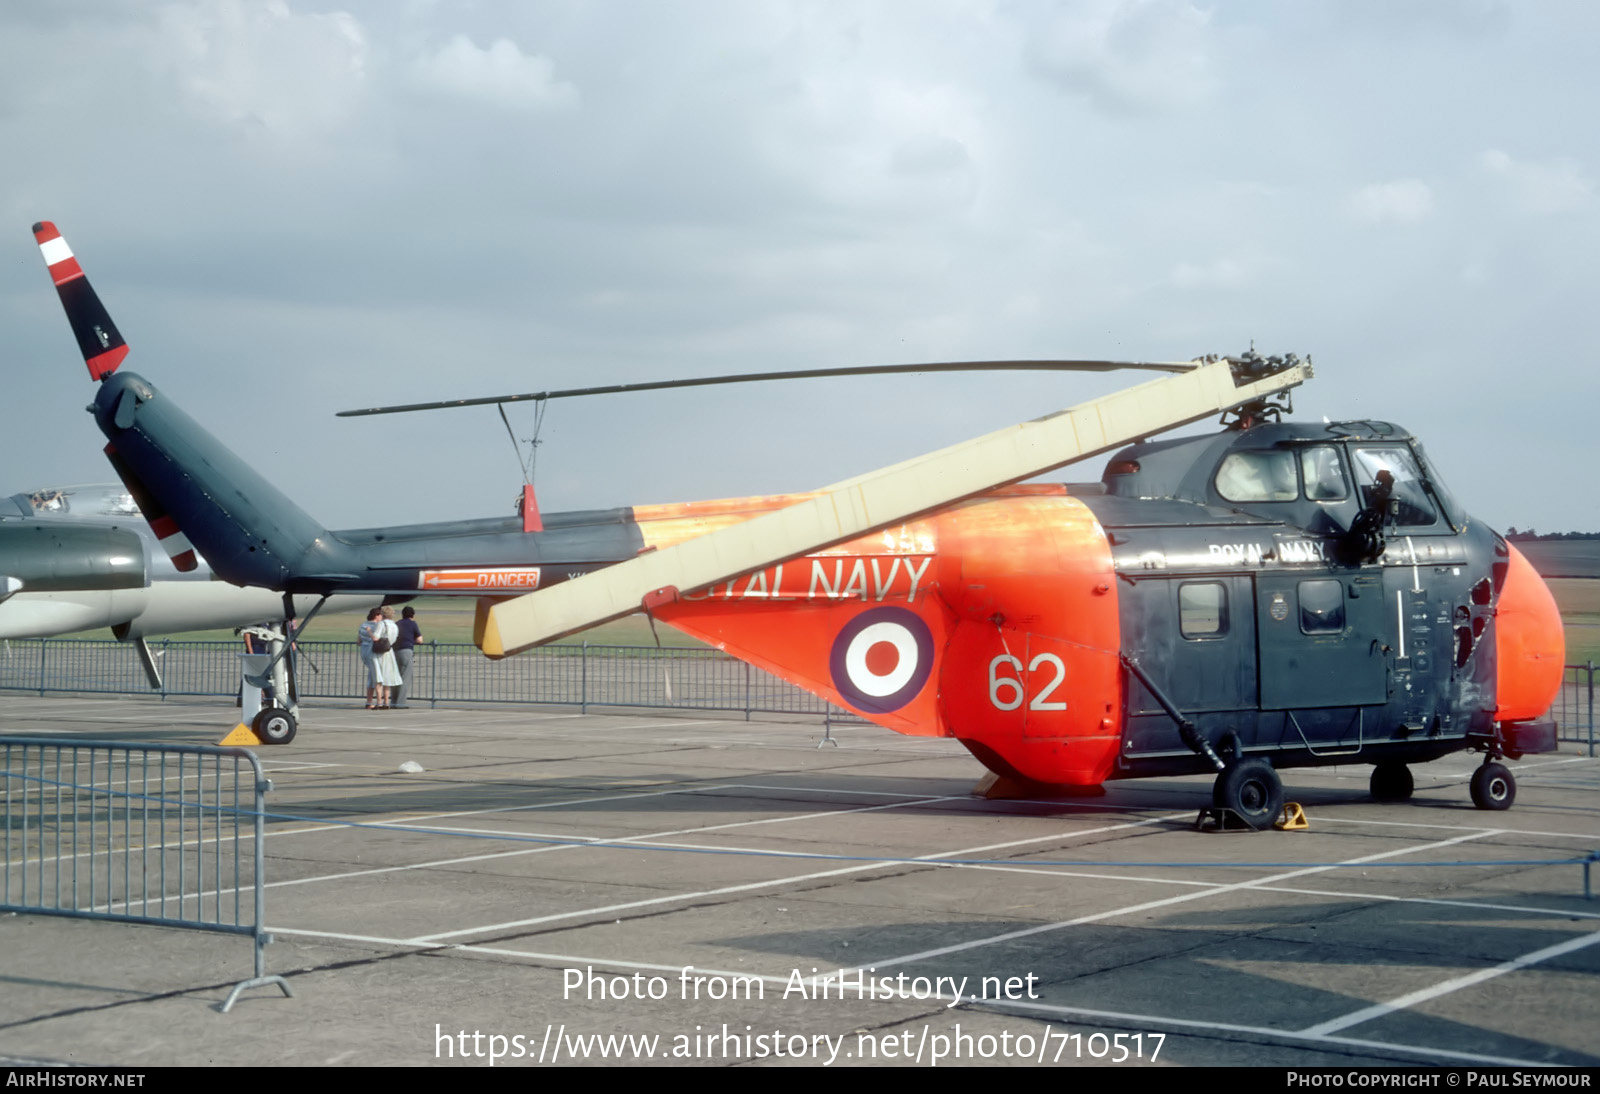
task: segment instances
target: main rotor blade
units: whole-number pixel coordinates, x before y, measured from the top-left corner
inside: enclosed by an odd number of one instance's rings
[[[1311,364],[1291,358],[1259,361],[1273,370],[1257,378],[1237,376],[1233,361],[1220,360],[1179,375],[1158,379],[830,486],[799,503],[631,558],[573,580],[493,605],[475,626],[475,641],[491,657],[505,656],[635,611],[661,597],[666,600],[905,521],[957,501],[1292,388],[1312,377]]]
[[[351,417],[462,407],[713,385],[862,375],[978,371],[1072,371],[1105,372],[1121,370],[1137,370],[1179,373],[1194,370],[1200,362],[1123,362],[1092,360],[1012,360],[1002,361],[950,362],[849,367],[752,373],[633,383],[349,410],[338,412],[336,416]]]

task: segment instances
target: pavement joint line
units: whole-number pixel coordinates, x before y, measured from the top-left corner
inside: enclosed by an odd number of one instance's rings
[[[1075,878],[1094,880],[1121,881],[1211,888],[1216,886],[1219,882],[1166,877],[1153,877],[1124,874],[1102,874],[1059,868],[1031,867],[968,863],[948,863],[950,868]]]
[[[981,1000],[963,1004],[976,1009],[1004,1012],[1020,1010],[1104,1020],[1142,1030],[1157,1026],[1215,1034],[1232,1033],[1294,1043],[1310,1043],[1422,1056],[1495,1066],[1550,1067],[1549,1061],[1533,1061],[1392,1042],[1377,1041],[1242,1024],[1100,1010],[1042,1003]],[[645,972],[681,973],[686,967],[709,976],[740,977],[785,987],[792,977],[754,972],[638,961],[514,949],[508,947],[463,943],[443,947],[444,951],[505,957],[541,963],[553,968],[599,967]],[[274,933],[385,945],[417,952],[439,952],[442,947],[420,945],[408,940],[275,927],[268,928]],[[954,1001],[951,995],[939,991],[917,1001]],[[890,1003],[908,1001],[895,996],[887,998],[869,998],[863,1001]]]
[[[585,841],[579,847],[595,846],[618,842],[632,844],[650,845],[667,836],[715,831],[733,828],[808,820],[815,820],[904,806],[928,804],[957,799],[949,797],[926,797],[910,801],[883,803],[878,805],[789,816],[762,818],[724,823],[634,837],[618,836],[589,836],[531,831],[492,830],[428,825],[444,832],[459,832],[463,834],[498,835],[518,837]],[[754,854],[761,853],[752,849],[748,853]]]
[[[1095,828],[1073,833],[1053,833],[1049,835],[930,854],[894,863],[874,862],[856,864],[836,869],[648,899],[574,911],[468,929],[417,936],[414,943],[432,942],[448,938],[540,925],[545,923],[662,904],[817,880],[870,870],[929,863],[933,860],[1046,841],[1058,841],[1152,824],[1167,818],[1151,818],[1143,820]],[[656,838],[677,834],[669,832],[634,838]]]
[[[1004,1012],[1022,1010],[1099,1019],[1138,1028],[1156,1025],[1218,1033],[1232,1033],[1299,1043],[1311,1043],[1424,1056],[1494,1066],[1549,1068],[1549,1061],[1534,1061],[1400,1043],[1360,1039],[1241,1024],[1134,1014],[1023,1001],[985,1001],[982,1005],[988,1009]]]
[[[661,790],[561,800],[557,801],[443,813],[421,814],[382,821],[360,822],[363,828],[398,828],[403,831],[409,826],[430,823],[436,819],[534,810],[559,807],[563,805],[586,804],[703,792],[740,786],[744,784],[712,784],[705,786],[678,787]],[[159,844],[133,844],[117,850],[119,854],[169,849],[178,846],[203,846],[218,842],[233,842],[236,837],[229,835],[224,837],[203,837],[198,840],[176,841]],[[350,823],[333,822],[309,827],[273,829],[263,833],[267,838],[350,830]],[[92,856],[98,852],[92,850],[62,857],[61,861]],[[248,833],[240,833],[239,839],[254,838]],[[474,830],[460,829],[466,833]],[[605,837],[593,837],[598,841]],[[819,794],[827,791],[815,790]]]
[[[1256,888],[1292,878],[1325,872],[1332,869],[1447,846],[1492,834],[1499,830],[1490,830],[1409,848],[1402,848],[1347,860],[1341,863],[1304,868],[1259,879],[1218,885],[1208,890],[1187,893],[1153,901],[1003,933],[989,938],[864,963],[861,967],[882,967],[907,964],[1102,920],[1245,889]]]
[[[1559,832],[1517,829],[1497,829],[1468,825],[1451,825],[1379,820],[1358,818],[1318,817],[1318,823],[1328,823],[1358,826],[1366,825],[1423,828],[1447,831],[1468,831],[1499,832],[1509,835],[1580,839],[1600,843],[1600,835],[1585,833]]]
[[[1390,894],[1374,894],[1342,892],[1335,890],[1304,889],[1296,887],[1270,885],[1262,887],[1263,891],[1288,893],[1388,903],[1408,903],[1514,913],[1564,919],[1600,919],[1600,913],[1516,905],[1505,905],[1482,902],[1399,896]]]
[[[870,796],[900,798],[924,798],[924,794],[870,790],[853,790],[799,786],[735,783],[722,784],[727,788],[810,793],[826,795],[835,794],[857,796]]]
[[[383,828],[396,827],[403,831],[407,830],[406,826],[427,823],[433,819],[543,808],[575,802],[565,799],[560,802],[484,809],[440,814],[423,814],[408,818],[404,816],[380,822],[362,822],[363,828]],[[117,854],[169,849],[175,847],[191,847],[253,839],[252,833],[241,831],[238,836],[208,837],[188,841],[178,840],[160,844],[138,844],[116,849]],[[351,824],[336,822],[309,827],[271,830],[264,833],[265,837],[302,835],[333,831],[350,831]],[[585,803],[650,797],[693,792],[703,788],[691,787],[615,795],[577,800]],[[89,857],[101,852],[92,850],[61,857],[60,861]],[[267,883],[269,887],[284,883]]]
[[[1596,930],[1506,961],[1492,967],[1450,979],[1306,1028],[1302,1032],[1311,1036],[1323,1036],[1397,1012],[1431,1000],[1590,946],[1600,942],[1600,930]]]
[[[1489,911],[1507,912],[1563,919],[1600,919],[1600,913],[1516,905],[1506,905],[1481,902],[1397,896],[1390,894],[1374,894],[1332,890],[1307,889],[1287,886],[1263,885],[1259,888],[1265,892],[1327,897],[1349,900],[1435,905]],[[1079,878],[1094,880],[1123,881],[1196,887],[1215,886],[1213,882],[1164,877],[1104,874],[1056,869],[1003,866],[987,864],[951,863],[953,868]]]
[[[753,825],[808,820],[894,808],[922,802],[895,802],[875,806],[738,822],[702,827],[673,830],[649,834],[643,837],[629,836],[588,837],[566,835],[559,838],[584,842],[526,848],[417,863],[268,882],[262,887],[269,889],[456,865],[550,852],[582,849],[618,843],[629,843],[642,838],[654,838]],[[482,933],[495,927],[446,933],[436,937],[451,937],[457,934]],[[223,894],[232,892],[232,888],[221,890]],[[926,801],[944,800],[932,797]]]
[[[977,798],[969,793],[965,795],[977,804],[987,806],[1039,805],[1057,808],[1091,810],[1106,812],[1132,813],[1147,812],[1151,810],[1150,806],[1123,805],[1110,805],[1103,802],[1080,802],[1051,799],[1007,799],[996,801]],[[900,794],[892,795],[886,791],[843,790],[830,788],[811,790],[818,793],[861,794],[878,794],[886,796],[916,797],[921,795]],[[787,791],[797,789],[812,789],[764,784],[730,784],[752,789]]]
[[[515,733],[519,727],[515,725],[499,727],[489,726],[425,727],[394,725],[381,721],[383,735],[394,732],[409,733],[426,733],[449,736],[507,736]],[[689,720],[663,719],[663,723],[600,727],[595,733],[612,733],[648,729],[663,730],[663,725],[667,727],[679,727],[713,725],[720,724],[720,720]],[[354,732],[368,728],[365,722],[345,726],[331,727]],[[592,740],[596,739],[594,733],[584,733],[581,737]]]

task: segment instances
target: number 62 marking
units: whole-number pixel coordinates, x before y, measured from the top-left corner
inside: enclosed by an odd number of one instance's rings
[[[988,668],[988,682],[989,700],[997,710],[1010,711],[1020,707],[1025,697],[1024,684],[1018,676],[1001,676],[998,672],[1001,665],[1009,663],[1020,676],[1023,670],[1022,662],[1010,653],[994,657]],[[1044,665],[1051,665],[1054,670],[1054,676],[1043,690],[1038,692],[1028,706],[1028,710],[1045,711],[1061,711],[1066,709],[1065,701],[1048,701],[1050,697],[1063,682],[1066,674],[1064,663],[1058,655],[1051,653],[1040,653],[1031,660],[1027,670],[1030,675]]]

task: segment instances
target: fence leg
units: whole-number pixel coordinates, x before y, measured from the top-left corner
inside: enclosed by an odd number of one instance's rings
[[[582,645],[581,660],[580,706],[580,712],[586,714],[587,710],[587,702],[588,650],[589,644],[586,639]]]
[[[271,935],[265,930],[264,891],[262,874],[264,859],[264,817],[265,795],[272,787],[269,781],[258,779],[255,790],[254,843],[254,929],[252,939],[254,946],[254,976],[235,985],[220,1009],[223,1014],[229,1012],[241,993],[248,988],[273,985],[280,987],[286,997],[293,997],[292,988],[282,976],[265,973],[264,947],[272,941]]]
[[[1588,734],[1588,755],[1593,758],[1596,754],[1596,746],[1594,708],[1594,663],[1592,659],[1586,662],[1587,676],[1587,712]]]

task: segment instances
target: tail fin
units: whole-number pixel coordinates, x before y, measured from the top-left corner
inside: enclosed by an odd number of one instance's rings
[[[97,381],[104,379],[116,370],[130,351],[88,280],[65,240],[51,221],[34,224],[33,231],[92,378]]]
[[[250,463],[236,455],[139,375],[125,370],[107,378],[97,393],[93,408],[97,424],[108,439],[107,454],[175,563],[181,568],[196,549],[218,575],[233,583],[296,592],[325,592],[356,579],[348,549],[271,484]]]
[[[117,371],[129,350],[54,223],[42,222],[34,226],[35,235],[90,372],[101,384],[91,409],[109,442],[105,452],[179,571],[195,570],[198,550],[218,575],[234,583],[299,592],[322,592],[354,580],[348,549],[271,485],[250,464],[227,449],[139,375]]]

